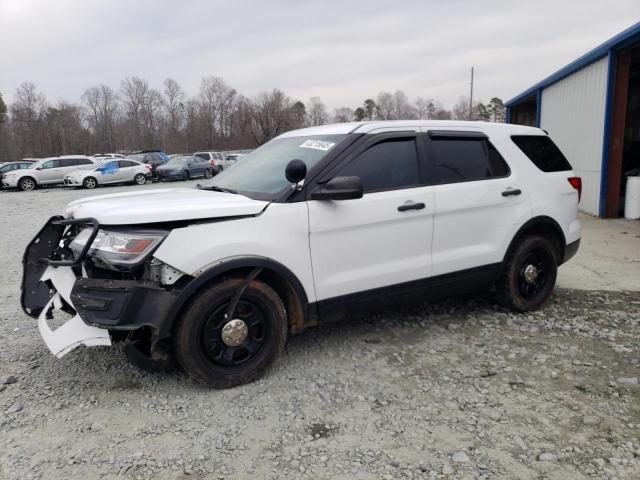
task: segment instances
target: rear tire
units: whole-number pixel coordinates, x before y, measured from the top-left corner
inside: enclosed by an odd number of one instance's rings
[[[89,189],[93,189],[97,187],[97,180],[93,177],[86,177],[83,181],[83,187]]]
[[[34,190],[37,186],[36,180],[31,177],[24,177],[19,180],[18,184],[18,188],[22,191],[30,191]]]
[[[204,178],[207,179],[211,178],[212,174],[211,170],[207,169],[206,169],[204,173]]]
[[[498,301],[505,306],[516,311],[524,312],[533,310],[539,307],[548,299],[554,288],[556,282],[558,261],[551,242],[544,237],[536,236],[523,238],[508,254],[505,263],[503,274],[496,286],[496,293]]]
[[[283,350],[287,335],[287,316],[283,302],[274,290],[263,282],[256,280],[250,282],[239,301],[233,319],[229,320],[224,317],[227,306],[236,293],[244,284],[246,280],[235,278],[212,285],[197,295],[188,305],[174,332],[174,352],[179,363],[185,371],[214,388],[220,389],[232,387],[254,381],[264,374]],[[234,335],[234,326],[237,337],[229,337],[230,333]],[[229,343],[233,340],[241,343]]]
[[[147,176],[143,174],[136,174],[134,178],[134,184],[139,185],[145,185],[147,180]]]

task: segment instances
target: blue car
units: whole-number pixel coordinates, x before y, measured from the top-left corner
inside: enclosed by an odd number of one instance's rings
[[[209,162],[199,157],[184,155],[186,156],[177,156],[170,158],[168,162],[157,167],[156,172],[158,179],[162,181],[171,180],[187,180],[198,177],[210,178],[212,175],[212,168]]]

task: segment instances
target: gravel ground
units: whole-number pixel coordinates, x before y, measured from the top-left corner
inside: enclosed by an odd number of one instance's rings
[[[35,322],[19,311],[20,260],[24,247],[48,217],[61,211],[68,201],[89,194],[83,190],[51,189],[25,193],[0,191],[0,254],[5,267],[0,272],[0,427],[0,477],[9,479],[90,478],[115,479],[241,478],[376,479],[417,478],[640,478],[640,293],[558,290],[546,307],[529,315],[517,315],[497,307],[481,296],[414,306],[312,330],[292,338],[282,359],[261,382],[225,391],[209,391],[180,374],[148,374],[128,365],[120,348],[79,349],[58,360],[51,356],[40,339]],[[103,188],[98,193],[110,193],[134,187]]]

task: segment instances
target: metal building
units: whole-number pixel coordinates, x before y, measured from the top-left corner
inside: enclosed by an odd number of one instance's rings
[[[620,216],[624,203],[624,189],[627,175],[640,175],[640,21],[507,102],[507,122],[535,126],[547,131],[565,154],[578,175],[582,177],[583,191],[580,209],[590,214],[609,217]]]

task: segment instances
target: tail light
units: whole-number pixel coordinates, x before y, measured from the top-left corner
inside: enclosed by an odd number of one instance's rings
[[[148,164],[145,164],[145,166],[149,172],[152,172],[153,168],[152,165]]]
[[[578,194],[578,202],[581,199],[582,185],[581,177],[569,177],[568,180],[572,187],[577,190]]]

